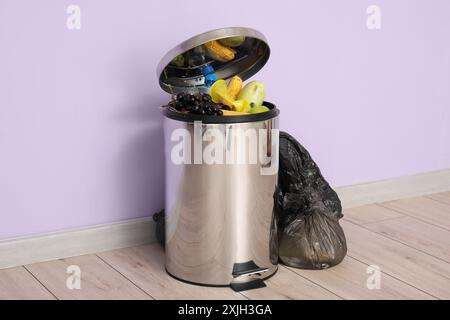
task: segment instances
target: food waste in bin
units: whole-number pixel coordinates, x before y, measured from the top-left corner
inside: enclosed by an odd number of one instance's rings
[[[214,82],[210,88],[208,93],[198,93],[194,94],[186,93],[180,93],[173,97],[173,100],[168,103],[167,107],[171,108],[182,113],[188,113],[200,115],[227,116],[251,114],[266,112],[270,110],[264,103],[265,93],[265,88],[263,83],[259,81],[253,81],[242,87],[242,79],[238,76],[234,76],[227,84],[225,80],[221,79]]]

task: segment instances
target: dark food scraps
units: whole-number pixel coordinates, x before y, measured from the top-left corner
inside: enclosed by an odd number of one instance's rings
[[[208,115],[223,116],[223,110],[229,110],[231,108],[221,103],[217,103],[213,102],[210,95],[205,93],[201,94],[195,94],[181,93],[176,95],[176,98],[169,103],[169,107],[171,107],[180,112],[195,114],[200,115]]]

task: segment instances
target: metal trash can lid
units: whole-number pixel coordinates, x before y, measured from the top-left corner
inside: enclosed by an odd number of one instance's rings
[[[192,93],[201,92],[208,92],[209,83],[215,79],[228,79],[235,75],[239,75],[244,80],[246,80],[258,72],[266,63],[270,55],[270,49],[263,34],[253,29],[241,27],[230,27],[214,30],[203,33],[193,37],[183,42],[168,52],[162,59],[158,65],[157,70],[157,74],[161,88],[166,92],[174,94],[182,92]],[[222,39],[222,43],[226,42],[225,38],[230,38],[227,42],[234,46],[226,47],[234,52],[233,58],[226,61],[222,61],[212,58],[204,44],[214,40],[218,40]]]

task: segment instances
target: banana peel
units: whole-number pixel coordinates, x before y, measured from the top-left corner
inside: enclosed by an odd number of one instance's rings
[[[226,81],[221,79],[214,82],[214,83],[210,88],[210,95],[213,102],[217,103],[221,102],[230,107],[235,111],[242,112],[247,112],[250,110],[250,106],[249,102],[245,99],[234,100],[230,95],[228,91]]]

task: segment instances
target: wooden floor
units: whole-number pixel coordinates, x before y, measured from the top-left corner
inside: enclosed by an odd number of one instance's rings
[[[228,288],[213,288],[190,285],[171,278],[164,270],[164,252],[157,244],[136,247],[0,270],[0,299],[450,299],[450,192],[371,205],[345,210],[345,217],[341,222],[346,234],[348,246],[348,255],[340,265],[327,270],[314,271],[289,268],[280,265],[278,273],[267,281],[266,288],[237,293]],[[66,286],[66,268],[71,265],[81,266],[81,290],[69,290]],[[368,289],[367,280],[370,275],[366,272],[369,265],[377,265],[381,271],[380,289]]]

